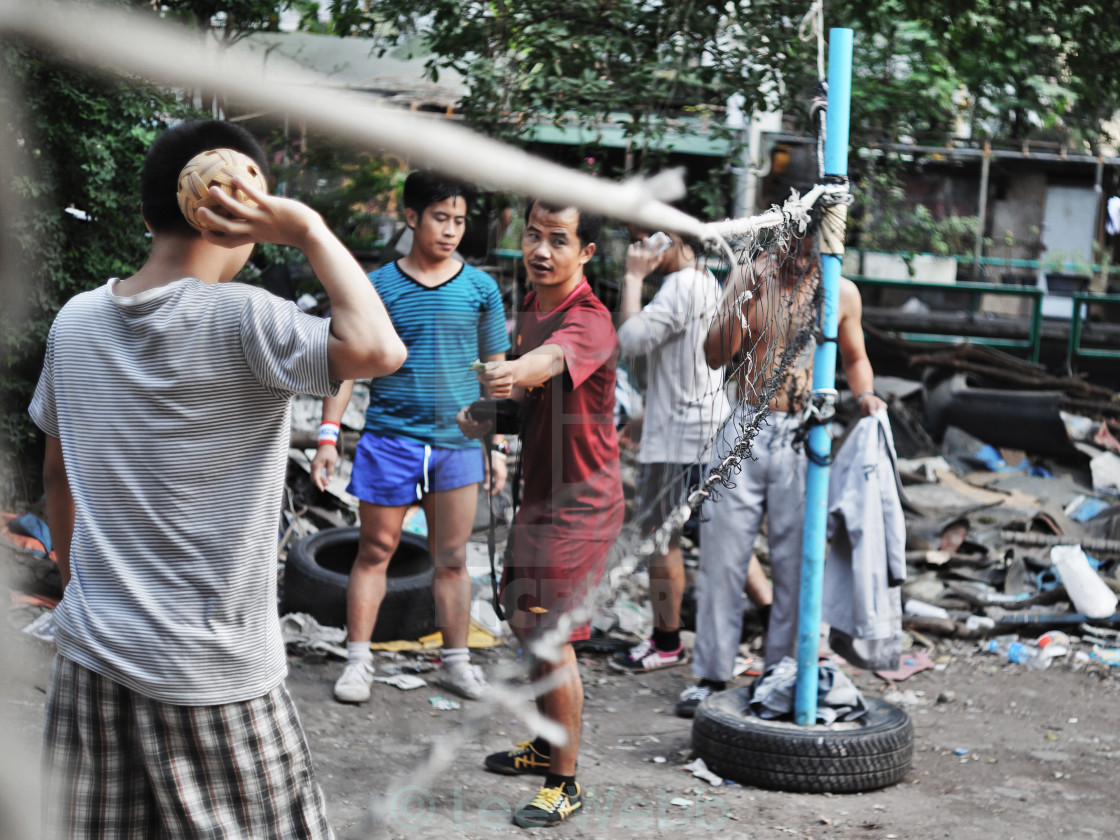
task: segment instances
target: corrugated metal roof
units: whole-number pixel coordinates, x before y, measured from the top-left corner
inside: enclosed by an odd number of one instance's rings
[[[468,91],[463,77],[452,70],[440,69],[438,83],[427,79],[425,64],[427,53],[419,39],[380,55],[377,43],[371,38],[333,36],[303,32],[253,33],[232,46],[241,59],[260,66],[262,74],[274,81],[283,81],[286,72],[295,84],[306,84],[308,71],[320,74],[328,84],[346,89],[364,91],[397,105],[451,112]],[[576,121],[563,126],[546,123],[526,127],[524,140],[565,145],[591,144],[611,148],[625,148],[629,142],[625,134],[624,115],[617,119],[593,125]],[[729,146],[727,139],[713,135],[708,121],[687,117],[674,119],[670,131],[650,144],[658,148],[678,153],[720,157],[727,154]]]
[[[643,142],[642,136],[628,138],[625,133],[626,126],[621,122],[613,121],[592,125],[576,121],[559,127],[551,123],[540,124],[527,128],[524,134],[525,139],[537,142],[570,145],[584,144],[609,148],[626,148],[632,143],[639,147]],[[655,140],[651,140],[649,145],[658,149],[675,153],[717,157],[724,157],[731,149],[727,138],[713,135],[709,121],[686,117],[673,120],[669,130]]]
[[[440,69],[438,84],[426,78],[424,57],[412,57],[408,48],[397,48],[381,56],[375,41],[367,38],[349,37],[345,38],[304,32],[281,33],[253,33],[231,47],[243,58],[255,63],[259,59],[262,72],[274,80],[283,80],[285,72],[292,73],[294,82],[298,72],[313,71],[325,77],[326,83],[342,88],[368,92],[398,104],[420,107],[434,107],[444,110],[454,108],[466,92],[462,77],[453,71]]]

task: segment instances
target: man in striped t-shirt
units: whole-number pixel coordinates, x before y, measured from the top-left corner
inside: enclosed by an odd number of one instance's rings
[[[57,651],[48,688],[43,757],[44,834],[49,837],[332,837],[302,729],[284,683],[287,667],[276,607],[276,532],[289,442],[290,396],[295,393],[331,394],[342,379],[389,374],[406,356],[383,305],[353,258],[311,209],[295,201],[266,195],[238,178],[235,182],[256,204],[244,206],[213,187],[210,192],[229,217],[201,208],[197,215],[211,230],[196,232],[179,211],[175,192],[180,171],[195,154],[224,147],[248,154],[265,171],[264,153],[247,132],[228,123],[182,123],[155,139],[142,173],[142,216],[152,235],[151,255],[136,274],[73,297],[61,310],[50,331],[44,367],[29,413],[46,436],[44,474],[49,524],[66,590],[55,613]],[[261,289],[229,281],[245,264],[256,241],[302,249],[333,303],[332,320],[318,319]]]
[[[340,702],[359,703],[368,700],[374,672],[370,641],[386,586],[387,567],[397,547],[407,507],[422,499],[429,530],[429,543],[436,567],[432,588],[443,642],[441,684],[468,699],[480,699],[488,690],[481,668],[471,665],[467,644],[472,586],[466,566],[466,543],[474,525],[479,483],[490,468],[493,493],[501,490],[505,480],[505,451],[482,452],[477,441],[466,439],[455,420],[459,408],[481,396],[472,361],[501,361],[510,347],[501,295],[492,277],[452,257],[464,235],[468,205],[474,193],[464,185],[423,172],[412,172],[404,184],[405,219],[414,236],[409,254],[369,275],[408,349],[408,359],[394,375],[372,382],[363,436],[358,443],[348,490],[359,499],[360,532],[358,554],[350,573],[347,596],[348,660],[333,692]],[[319,448],[311,466],[312,480],[324,489],[337,463],[336,433],[353,386],[345,382],[338,395],[324,400]]]

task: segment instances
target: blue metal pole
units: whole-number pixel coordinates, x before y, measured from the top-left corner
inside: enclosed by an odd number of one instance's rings
[[[795,703],[795,719],[798,725],[807,726],[816,723],[818,680],[818,653],[829,484],[828,459],[831,453],[831,440],[826,426],[817,425],[810,430],[807,445],[810,456],[806,476],[806,503],[802,546],[797,655],[798,670]],[[824,156],[826,175],[847,176],[853,37],[851,29],[833,28],[829,34],[828,99]],[[814,358],[813,391],[834,388],[837,352],[838,298],[841,258],[835,255],[822,255],[823,302],[821,332],[825,340],[818,345]]]

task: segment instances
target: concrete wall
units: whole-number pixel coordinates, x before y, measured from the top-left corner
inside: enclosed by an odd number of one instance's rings
[[[993,258],[1030,260],[1037,258],[1042,248],[1040,238],[1046,201],[1047,174],[1017,167],[1010,172],[996,173],[993,179],[989,208],[990,226],[987,233],[992,242],[985,255]],[[1027,317],[1031,307],[1026,300],[1007,296],[984,295],[980,310],[997,315]],[[1035,269],[988,266],[983,282],[997,283],[1011,281],[1026,285],[1035,285],[1037,273]]]
[[[1024,168],[1017,167],[1014,171],[1000,174],[993,178],[993,195],[990,201],[990,220],[989,236],[993,242],[986,256],[1004,259],[1036,259],[1042,248],[1040,237],[1046,201],[1047,175],[1042,171],[1029,171]],[[1033,270],[1019,269],[1018,274],[1033,274]],[[1009,247],[1006,242],[1009,232],[1014,243]],[[986,278],[991,282],[998,282],[1000,277]],[[1013,273],[1013,269],[1006,269],[1001,273]]]

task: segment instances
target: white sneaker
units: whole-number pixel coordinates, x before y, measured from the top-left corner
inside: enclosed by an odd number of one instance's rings
[[[467,699],[474,700],[479,700],[489,695],[491,690],[481,666],[459,663],[449,668],[445,666],[436,680],[437,684],[454,692]]]
[[[372,663],[348,661],[341,675],[334,685],[334,698],[340,702],[349,703],[361,703],[367,701],[371,694],[371,685],[374,677],[375,669]]]
[[[682,644],[675,651],[667,652],[658,650],[653,644],[652,639],[647,639],[628,650],[616,654],[615,658],[608,660],[608,667],[624,673],[643,673],[684,663],[687,658]]]
[[[682,691],[675,708],[675,715],[684,718],[693,718],[699,705],[716,691],[711,686],[703,684],[695,684]]]

